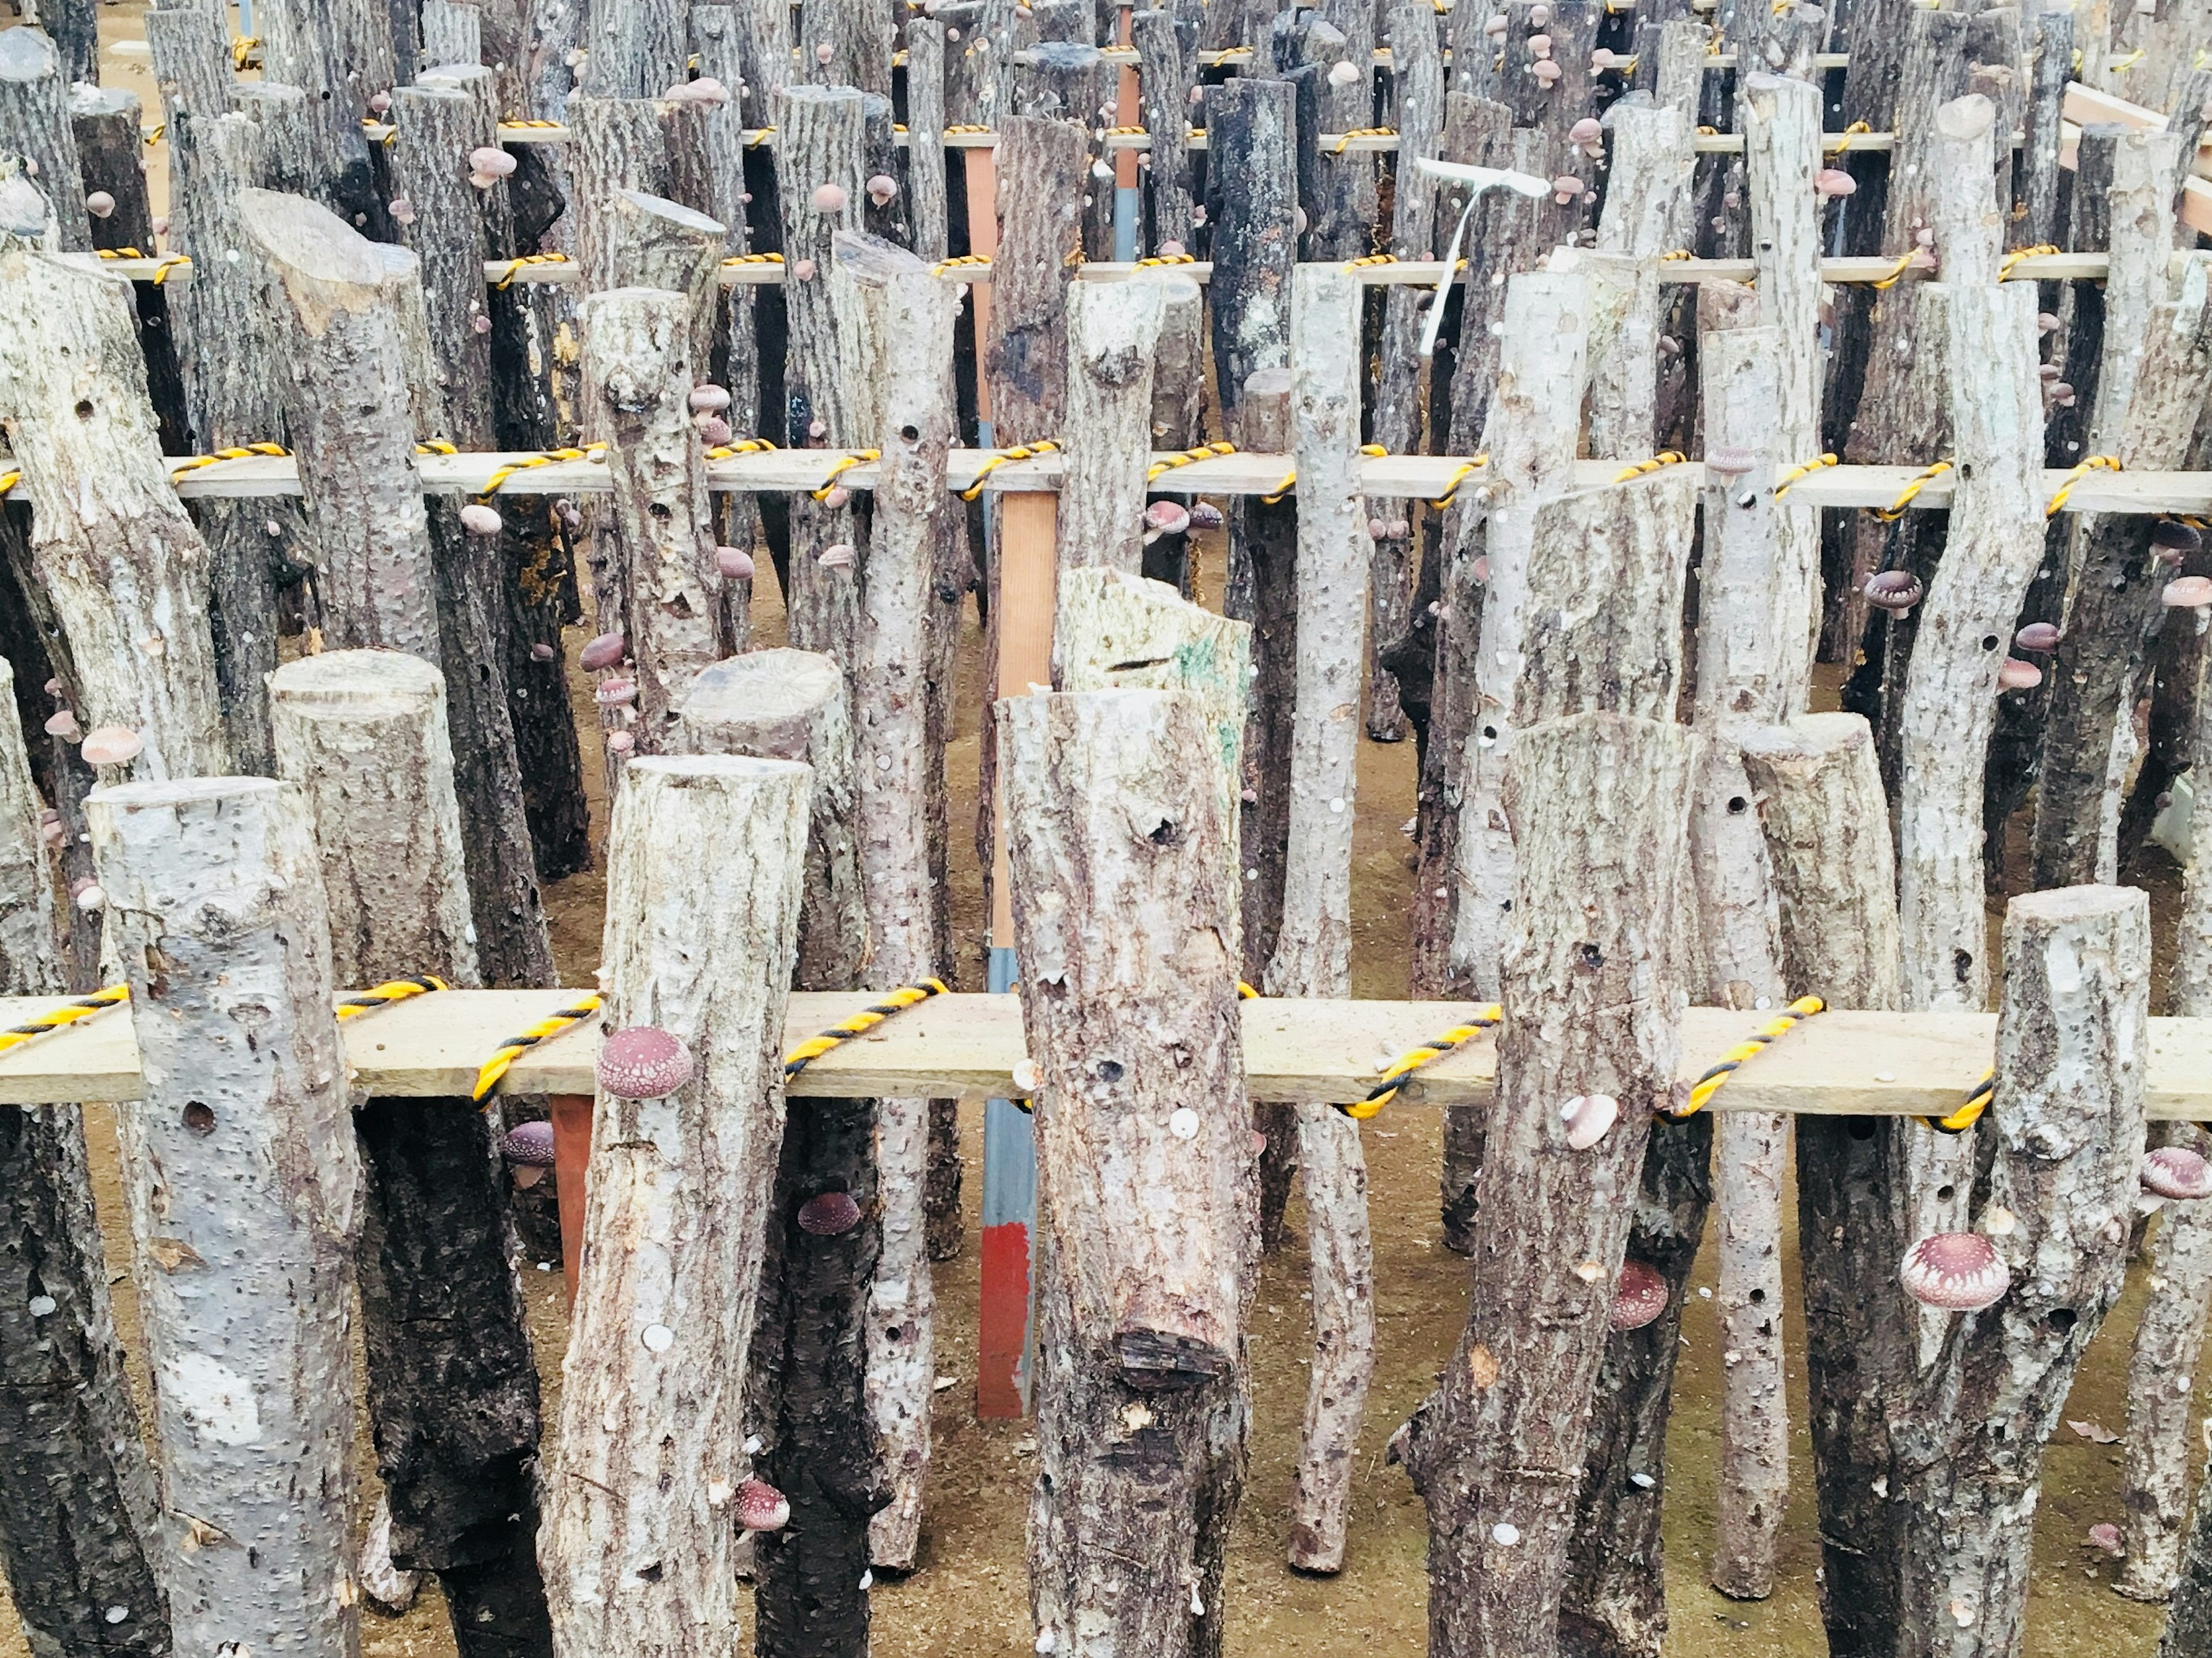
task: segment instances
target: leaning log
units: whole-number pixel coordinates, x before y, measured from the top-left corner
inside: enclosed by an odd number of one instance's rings
[[[293,788],[265,779],[192,779],[102,788],[87,801],[94,853],[136,1017],[145,1096],[119,1120],[142,1324],[154,1380],[162,1526],[157,1559],[179,1652],[285,1651],[317,1658],[349,1658],[360,1649],[351,1540],[355,1418],[349,1300],[361,1175],[334,997],[324,892],[307,804]]]
[[[645,758],[629,766],[611,825],[604,1028],[659,1029],[687,1050],[690,1077],[656,1097],[635,1099],[600,1088],[594,1112],[582,1274],[566,1361],[559,1434],[539,1546],[558,1652],[658,1651],[732,1658],[742,1651],[734,1562],[738,1495],[749,1473],[742,1398],[783,1113],[781,1048],[799,911],[809,772],[791,762],[725,758]],[[743,846],[743,858],[712,856],[715,846]],[[672,1081],[624,1082],[632,1091]]]

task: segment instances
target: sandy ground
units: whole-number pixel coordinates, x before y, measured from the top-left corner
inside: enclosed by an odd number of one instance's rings
[[[1227,1649],[1238,1658],[1359,1651],[1367,1658],[1413,1658],[1425,1651],[1425,1519],[1402,1472],[1382,1465],[1384,1442],[1431,1385],[1465,1316],[1465,1267],[1439,1243],[1436,1179],[1442,1125],[1435,1110],[1413,1106],[1389,1112],[1369,1126],[1381,1354],[1359,1460],[1346,1570],[1332,1579],[1297,1577],[1282,1564],[1287,1492],[1305,1386],[1304,1260],[1296,1248],[1267,1261],[1253,1325],[1254,1415],[1250,1470],[1231,1555]],[[957,1384],[936,1397],[937,1444],[920,1570],[876,1589],[876,1649],[886,1658],[1013,1658],[1031,1651],[1023,1531],[1032,1446],[1025,1424],[977,1421],[973,1412],[977,1286],[973,1249],[939,1269],[939,1372]],[[1714,1534],[1720,1378],[1711,1247],[1693,1275],[1666,1473],[1672,1658],[1808,1658],[1822,1652],[1802,1367],[1791,1368],[1795,1496],[1783,1533],[1778,1589],[1765,1603],[1732,1603],[1705,1587],[1703,1562]],[[2047,1459],[2026,1649],[2028,1658],[2138,1658],[2154,1652],[2162,1614],[2110,1593],[2113,1564],[2085,1543],[2089,1525],[2119,1519],[2118,1446],[2094,1444],[2062,1426]],[[1362,746],[1354,874],[1355,995],[1404,995],[1411,846],[1398,829],[1413,814],[1413,746],[1365,744]],[[981,662],[970,612],[957,736],[948,754],[954,793],[954,902],[959,988],[982,989],[981,884],[966,827],[973,819]],[[110,1111],[94,1108],[87,1122],[118,1315],[143,1408],[148,1405]],[[2123,1428],[2126,1353],[2144,1289],[2138,1266],[2122,1303],[2092,1347],[2064,1416]],[[604,884],[586,873],[546,893],[564,983],[586,983],[599,956]],[[453,1650],[442,1604],[431,1588],[406,1618],[363,1619],[368,1658],[449,1658]],[[556,1414],[567,1315],[556,1263],[526,1263],[525,1275],[550,1426]],[[102,74],[158,107],[143,59],[106,54]],[[963,1122],[970,1237],[980,1198],[981,1113]],[[2163,867],[2150,880],[2162,965],[2170,943],[2176,882]],[[0,1658],[28,1658],[12,1606],[0,1590]],[[140,4],[103,9],[103,38],[138,36]],[[771,590],[755,609],[760,643],[781,642],[782,620]],[[359,1440],[362,1519],[375,1502],[374,1467],[365,1429]],[[1200,598],[1218,606],[1218,566],[1202,577]],[[149,177],[161,206],[159,152]]]

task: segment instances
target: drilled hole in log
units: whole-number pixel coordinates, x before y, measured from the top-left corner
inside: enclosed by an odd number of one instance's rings
[[[75,407],[75,414],[82,420],[88,420],[93,416],[94,410],[93,403],[89,399],[79,401]]]
[[[2001,641],[1998,635],[1990,634],[1984,636],[1981,641],[1981,648],[1985,652],[1996,650]]]
[[[900,436],[902,441],[909,443],[915,443],[919,441],[921,434],[918,428],[910,423],[902,426],[900,429]]]
[[[1740,815],[1747,810],[1748,801],[1742,796],[1731,796],[1728,801],[1726,809],[1729,815]]]
[[[1954,971],[1958,983],[1963,985],[1969,984],[1975,960],[1969,951],[1963,950],[1954,950]]]
[[[1124,1066],[1118,1061],[1111,1059],[1100,1061],[1097,1068],[1097,1075],[1102,1081],[1110,1084],[1119,1082],[1124,1074]]]
[[[1952,1201],[1955,1195],[1955,1187],[1948,1182],[1939,1187],[1936,1194],[1939,1202],[1947,1203]]]
[[[212,1133],[216,1126],[216,1114],[210,1107],[202,1102],[191,1101],[184,1107],[181,1115],[184,1127],[196,1134],[205,1135]]]
[[[2077,1322],[2078,1315],[2073,1309],[2057,1308],[2051,1310],[2046,1315],[2046,1321],[2054,1332],[2063,1336],[2070,1332]]]
[[[1603,966],[1605,959],[1601,950],[1594,943],[1585,942],[1577,947],[1578,966],[1584,971],[1595,972]]]

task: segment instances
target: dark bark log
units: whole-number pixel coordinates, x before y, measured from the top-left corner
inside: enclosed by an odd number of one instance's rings
[[[307,94],[304,178],[276,186],[306,192],[372,239],[388,240],[392,227],[362,126],[369,96],[390,88],[398,80],[390,23],[381,0],[275,0],[257,9],[257,24],[264,32],[263,69],[265,80],[300,88]]]
[[[990,384],[994,440],[1002,446],[1031,442],[1060,434],[1066,374],[1066,287],[1071,277],[1066,259],[1075,250],[1089,156],[1087,134],[1070,123],[1025,116],[1009,118],[1002,126],[997,164],[1000,184],[999,253],[995,256],[986,370]]]
[[[1516,738],[1511,811],[1526,843],[1515,909],[1522,928],[1504,963],[1508,1021],[1500,1034],[1497,1100],[1481,1177],[1470,1319],[1440,1386],[1407,1425],[1401,1454],[1430,1513],[1430,1651],[1439,1655],[1547,1652],[1554,1647],[1591,1394],[1606,1346],[1607,1318],[1632,1227],[1629,1199],[1656,1111],[1674,1102],[1679,1058],[1674,936],[1686,842],[1686,808],[1697,740],[1680,727],[1599,713],[1523,729]],[[1584,1152],[1569,1149],[1556,1102],[1573,1095],[1604,1093],[1620,1102],[1617,1126]]]
[[[158,251],[142,159],[145,152],[139,99],[125,91],[80,85],[72,91],[69,110],[86,199],[104,192],[113,203],[107,214],[90,216],[93,246],[97,248],[136,248],[150,256]],[[191,434],[166,287],[143,282],[134,286],[139,344],[145,359],[149,393],[160,423],[163,452],[174,454],[191,452]]]
[[[2212,1480],[2205,1480],[2200,1487],[2182,1563],[2180,1577],[2172,1597],[2158,1658],[2190,1658],[2212,1649]]]
[[[1145,246],[1154,252],[1170,240],[1187,252],[1194,245],[1193,173],[1188,136],[1194,111],[1190,94],[1198,83],[1196,47],[1200,25],[1195,17],[1183,17],[1167,9],[1149,9],[1131,12],[1131,42],[1139,55],[1140,120],[1152,141],[1146,173],[1150,234]]]

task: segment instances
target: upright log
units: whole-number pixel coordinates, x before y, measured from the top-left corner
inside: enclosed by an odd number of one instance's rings
[[[355,1430],[349,1294],[361,1173],[337,1021],[324,890],[307,802],[291,787],[263,779],[190,779],[101,788],[87,801],[94,856],[138,1025],[144,1097],[119,1120],[142,1324],[154,1380],[162,1523],[157,1559],[179,1652],[245,1648],[343,1658],[358,1651],[358,1590],[352,1574],[351,1469]]]
[[[1169,243],[1187,252],[1194,246],[1197,232],[1188,137],[1191,125],[1192,95],[1197,87],[1197,22],[1170,8],[1133,9],[1130,15],[1130,40],[1139,58],[1140,117],[1127,125],[1143,125],[1150,140],[1148,177],[1150,238],[1146,245],[1153,252],[1164,252]]]
[[[1224,1553],[1241,1491],[1246,1422],[1243,1327],[1254,1223],[1234,961],[1229,954],[1224,832],[1206,756],[1212,741],[1195,698],[1176,691],[1115,690],[1006,699],[999,707],[1024,1014],[1036,1061],[1040,1231],[1037,1406],[1038,1481],[1031,1500],[1030,1572],[1039,1647],[1066,1653],[1105,1649],[1183,1656],[1218,1651],[1224,1614]]]
[[[591,0],[583,45],[587,54],[580,90],[592,97],[653,99],[684,80],[690,35],[688,7],[679,0],[627,0],[618,5],[609,0]]]
[[[229,767],[205,599],[206,545],[178,501],[163,463],[133,327],[129,284],[71,258],[44,252],[19,236],[0,211],[0,424],[32,507],[30,562],[67,639],[78,719],[85,728],[115,725],[135,731],[144,744],[135,774],[144,780],[222,774]]]
[[[369,98],[399,83],[390,15],[378,0],[264,0],[255,17],[264,34],[263,66],[266,79],[305,91],[303,174],[283,187],[301,190],[350,223],[377,234],[387,233],[389,220],[362,128]]]
[[[1155,355],[1164,319],[1165,295],[1176,282],[1170,280],[1073,284],[1066,298],[1069,362],[1064,446],[1067,457],[1060,495],[1057,525],[1060,569],[1097,564],[1136,574],[1143,568]]]
[[[1086,133],[1070,123],[1023,115],[1002,121],[998,156],[1000,240],[994,258],[986,358],[994,440],[1005,446],[1062,436],[1066,410],[1068,258],[1077,246],[1081,191],[1089,162]]]
[[[755,1539],[757,1649],[775,1658],[860,1658],[868,1649],[871,1603],[863,1582],[870,1570],[869,1519],[890,1496],[866,1397],[867,1309],[882,1232],[873,1100],[814,1100],[789,1118],[777,1168],[746,1399],[749,1432],[761,1440],[756,1469],[791,1503],[793,1524]],[[844,990],[857,982],[866,943],[857,854],[857,780],[843,676],[826,656],[770,648],[730,659],[693,679],[670,744],[677,751],[804,762],[812,769],[793,987]],[[842,1191],[860,1207],[860,1220],[844,1232],[826,1233],[799,1224],[799,1212],[811,1198]]]
[[[2144,1143],[2143,1108],[2150,960],[2148,899],[2136,889],[2075,887],[2015,897],[2006,910],[2004,983],[1996,1046],[1996,1157],[1976,1224],[2011,1273],[2010,1291],[1993,1308],[1954,1316],[1937,1360],[1916,1394],[1891,1400],[1891,1431],[1900,1474],[1905,1568],[1899,1628],[1899,1649],[1979,1658],[2018,1651],[2028,1590],[2031,1521],[2039,1493],[2044,1446],[2057,1422],[2080,1357],[2121,1291]]]
[[[172,1649],[167,1600],[148,1558],[159,1514],[155,1488],[114,1325],[80,1110],[71,1104],[20,1108],[0,1115],[0,1556],[16,1611],[35,1649],[68,1658],[161,1658]],[[66,988],[55,944],[53,885],[40,831],[40,804],[16,713],[13,669],[0,660],[0,989],[11,995],[58,994]]]
[[[19,158],[23,176],[40,192],[52,210],[64,251],[82,251],[93,246],[77,153],[68,112],[69,70],[54,40],[36,27],[22,26],[9,29],[0,39],[0,153]]]
[[[1900,1563],[1885,1407],[1893,1390],[1911,1387],[1915,1370],[1912,1307],[1896,1284],[1895,1267],[1907,1244],[1899,1212],[1912,1125],[1895,1120],[1805,1116],[1796,1124],[1809,1416],[1822,1552],[1821,1612],[1832,1652],[1867,1658],[1895,1651]],[[1802,715],[1784,726],[1740,733],[1739,748],[1765,835],[1778,906],[1784,979],[1791,991],[1820,993],[1831,1006],[1881,1010],[1901,1005],[1903,993],[1890,822],[1869,727],[1856,714]]]
[[[1524,844],[1506,975],[1496,1096],[1480,1178],[1469,1320],[1442,1382],[1403,1431],[1401,1455],[1430,1512],[1430,1651],[1448,1656],[1553,1650],[1585,1424],[1630,1229],[1632,1191],[1655,1113],[1676,1102],[1679,1044],[1674,936],[1686,840],[1685,811],[1698,740],[1684,729],[1613,714],[1584,714],[1524,729],[1516,741],[1508,804]],[[1617,1103],[1618,1123],[1587,1151],[1569,1147],[1562,1102],[1601,1095]]]
[[[1265,985],[1276,996],[1349,996],[1352,965],[1352,854],[1370,544],[1359,486],[1362,288],[1351,274],[1311,267],[1296,272],[1291,314],[1292,414],[1297,499],[1297,653],[1291,764],[1288,862],[1282,921]],[[1373,1257],[1366,1203],[1366,1169],[1357,1123],[1331,1106],[1307,1103],[1297,1108],[1309,1230],[1314,1354],[1291,1502],[1289,1562],[1297,1570],[1333,1573],[1342,1567],[1352,1461],[1374,1365]]]
[[[629,1099],[600,1088],[594,1114],[583,1275],[574,1317],[544,1527],[539,1540],[557,1654],[648,1650],[734,1658],[740,1652],[732,1503],[749,1473],[742,1399],[783,1114],[781,1044],[799,905],[809,770],[792,762],[714,757],[634,762],[612,809],[603,1023],[609,1030],[652,1027],[676,1037],[693,1060],[690,1078],[659,1098]],[[741,859],[704,856],[702,849],[726,842],[748,849]]]
[[[2178,1583],[2157,1658],[2190,1658],[2212,1639],[2212,1480],[2200,1485]]]
[[[865,574],[853,686],[859,780],[860,865],[872,951],[863,983],[886,990],[946,971],[945,947],[934,922],[927,772],[943,768],[943,749],[930,747],[927,675],[931,592],[945,521],[956,509],[945,483],[954,408],[944,392],[958,298],[915,256],[870,238],[841,238],[840,263],[881,295],[881,479],[874,494],[873,534]],[[929,1101],[902,1096],[877,1102],[882,1242],[868,1308],[868,1409],[889,1474],[893,1500],[872,1522],[872,1559],[886,1569],[911,1570],[918,1550],[935,1376],[934,1309],[924,1203],[929,1163]]]
[[[432,365],[415,255],[364,239],[326,210],[302,197],[254,190],[238,197],[241,234],[269,270],[280,305],[290,429],[313,536],[323,642],[337,647],[378,647],[403,650],[441,667],[464,739],[454,751],[480,967],[493,985],[549,983],[553,966],[531,847],[503,677],[503,609],[495,587],[501,571],[482,550],[490,537],[466,528],[451,501],[426,504],[416,466],[416,440],[429,437]],[[362,384],[381,388],[373,403],[358,393]]]
[[[94,246],[109,249],[131,247],[151,253],[158,248],[143,159],[146,148],[140,100],[133,92],[79,83],[70,94],[70,117],[88,204],[104,193],[108,201],[105,212],[90,216]],[[167,285],[133,284],[138,339],[147,370],[149,395],[159,419],[165,453],[191,452],[192,442]]]
[[[459,1650],[471,1658],[550,1652],[550,1633],[535,1556],[538,1385],[489,1119],[465,1099],[371,1098],[355,1114],[367,1178],[360,1269],[371,1419],[390,1520],[390,1557],[395,1567],[438,1575]],[[278,775],[295,785],[310,806],[331,910],[333,971],[349,987],[429,973],[461,989],[480,986],[441,676],[434,665],[397,652],[340,651],[301,659],[279,670],[271,685]]]

